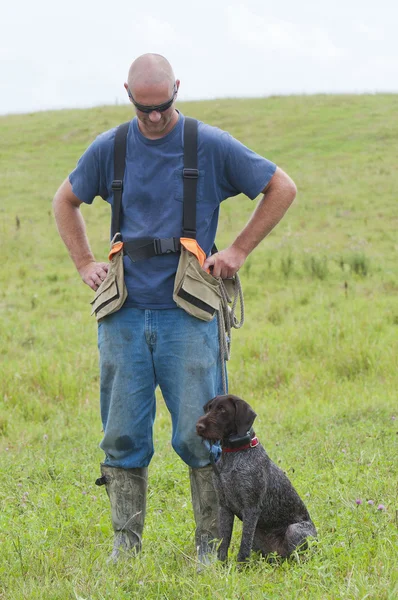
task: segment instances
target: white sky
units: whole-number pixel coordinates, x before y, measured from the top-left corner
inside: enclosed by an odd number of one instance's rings
[[[87,107],[104,104],[128,103],[123,85],[131,62],[144,52],[158,52],[170,61],[181,83],[179,100],[325,92],[398,92],[398,3],[394,0],[272,0],[195,0],[116,0],[105,2],[101,0],[12,0],[1,8],[0,69],[0,114],[72,107]]]

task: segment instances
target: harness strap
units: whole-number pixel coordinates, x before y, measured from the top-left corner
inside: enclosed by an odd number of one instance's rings
[[[196,239],[196,202],[197,184],[199,175],[197,153],[198,124],[197,120],[190,117],[185,117],[184,128],[184,158],[183,181],[183,237]]]
[[[125,168],[125,162],[127,142],[127,135],[131,121],[129,121],[122,124],[117,128],[115,136],[114,157],[114,179],[112,183],[113,199],[111,229],[111,238],[112,240],[117,233],[120,233],[120,226],[122,206],[122,201],[123,183]]]

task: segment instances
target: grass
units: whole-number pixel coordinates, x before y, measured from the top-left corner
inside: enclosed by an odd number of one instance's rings
[[[396,95],[320,96],[217,101],[181,104],[182,112],[226,129],[250,147],[275,161],[293,177],[299,189],[297,200],[279,226],[250,257],[240,272],[246,300],[246,323],[234,336],[229,372],[230,390],[248,400],[257,411],[256,432],[272,458],[284,468],[307,504],[320,534],[308,557],[272,566],[253,555],[249,568],[239,573],[235,565],[241,526],[235,525],[229,566],[216,565],[198,575],[195,568],[194,525],[186,466],[178,460],[170,445],[170,418],[159,393],[155,437],[156,454],[151,464],[148,509],[142,558],[112,568],[105,563],[113,541],[106,492],[93,484],[99,473],[101,429],[98,406],[98,364],[95,323],[89,316],[90,290],[80,282],[56,231],[50,204],[56,188],[73,168],[78,157],[97,134],[129,118],[129,107],[110,107],[1,117],[0,230],[4,265],[0,273],[0,543],[0,599],[90,600],[139,598],[162,599],[362,599],[392,600],[398,596],[397,544],[398,540],[397,454],[398,438],[397,379],[397,215],[396,208],[398,132]],[[242,196],[223,203],[217,244],[224,247],[245,224],[254,206]],[[93,207],[83,207],[90,240],[98,259],[106,259],[110,215],[107,205],[98,198]]]

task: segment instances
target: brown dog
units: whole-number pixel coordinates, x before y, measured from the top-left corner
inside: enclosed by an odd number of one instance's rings
[[[282,557],[287,557],[298,548],[304,548],[308,537],[317,535],[315,527],[303,502],[282,470],[271,461],[262,445],[258,441],[252,428],[256,414],[244,400],[233,395],[228,394],[211,399],[204,407],[205,413],[198,421],[196,427],[198,435],[212,443],[220,440],[222,448],[221,457],[216,464],[213,479],[219,502],[219,532],[222,539],[218,552],[218,559],[226,560],[233,528],[234,516],[238,517],[243,523],[242,538],[237,562],[243,562],[247,560],[252,549],[266,555],[275,552]]]

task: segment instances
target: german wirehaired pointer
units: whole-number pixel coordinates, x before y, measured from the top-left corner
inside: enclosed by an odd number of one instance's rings
[[[235,515],[243,522],[242,538],[237,562],[246,562],[252,549],[260,552],[265,556],[275,552],[282,557],[287,557],[297,549],[305,549],[307,537],[317,535],[316,529],[303,502],[282,470],[272,462],[262,445],[258,441],[252,428],[256,414],[245,401],[233,395],[222,395],[210,400],[204,407],[205,415],[198,420],[196,427],[198,435],[212,443],[220,440],[222,449],[221,457],[214,465],[213,479],[219,502],[219,531],[221,542],[218,551],[218,558],[223,561],[227,559]]]

